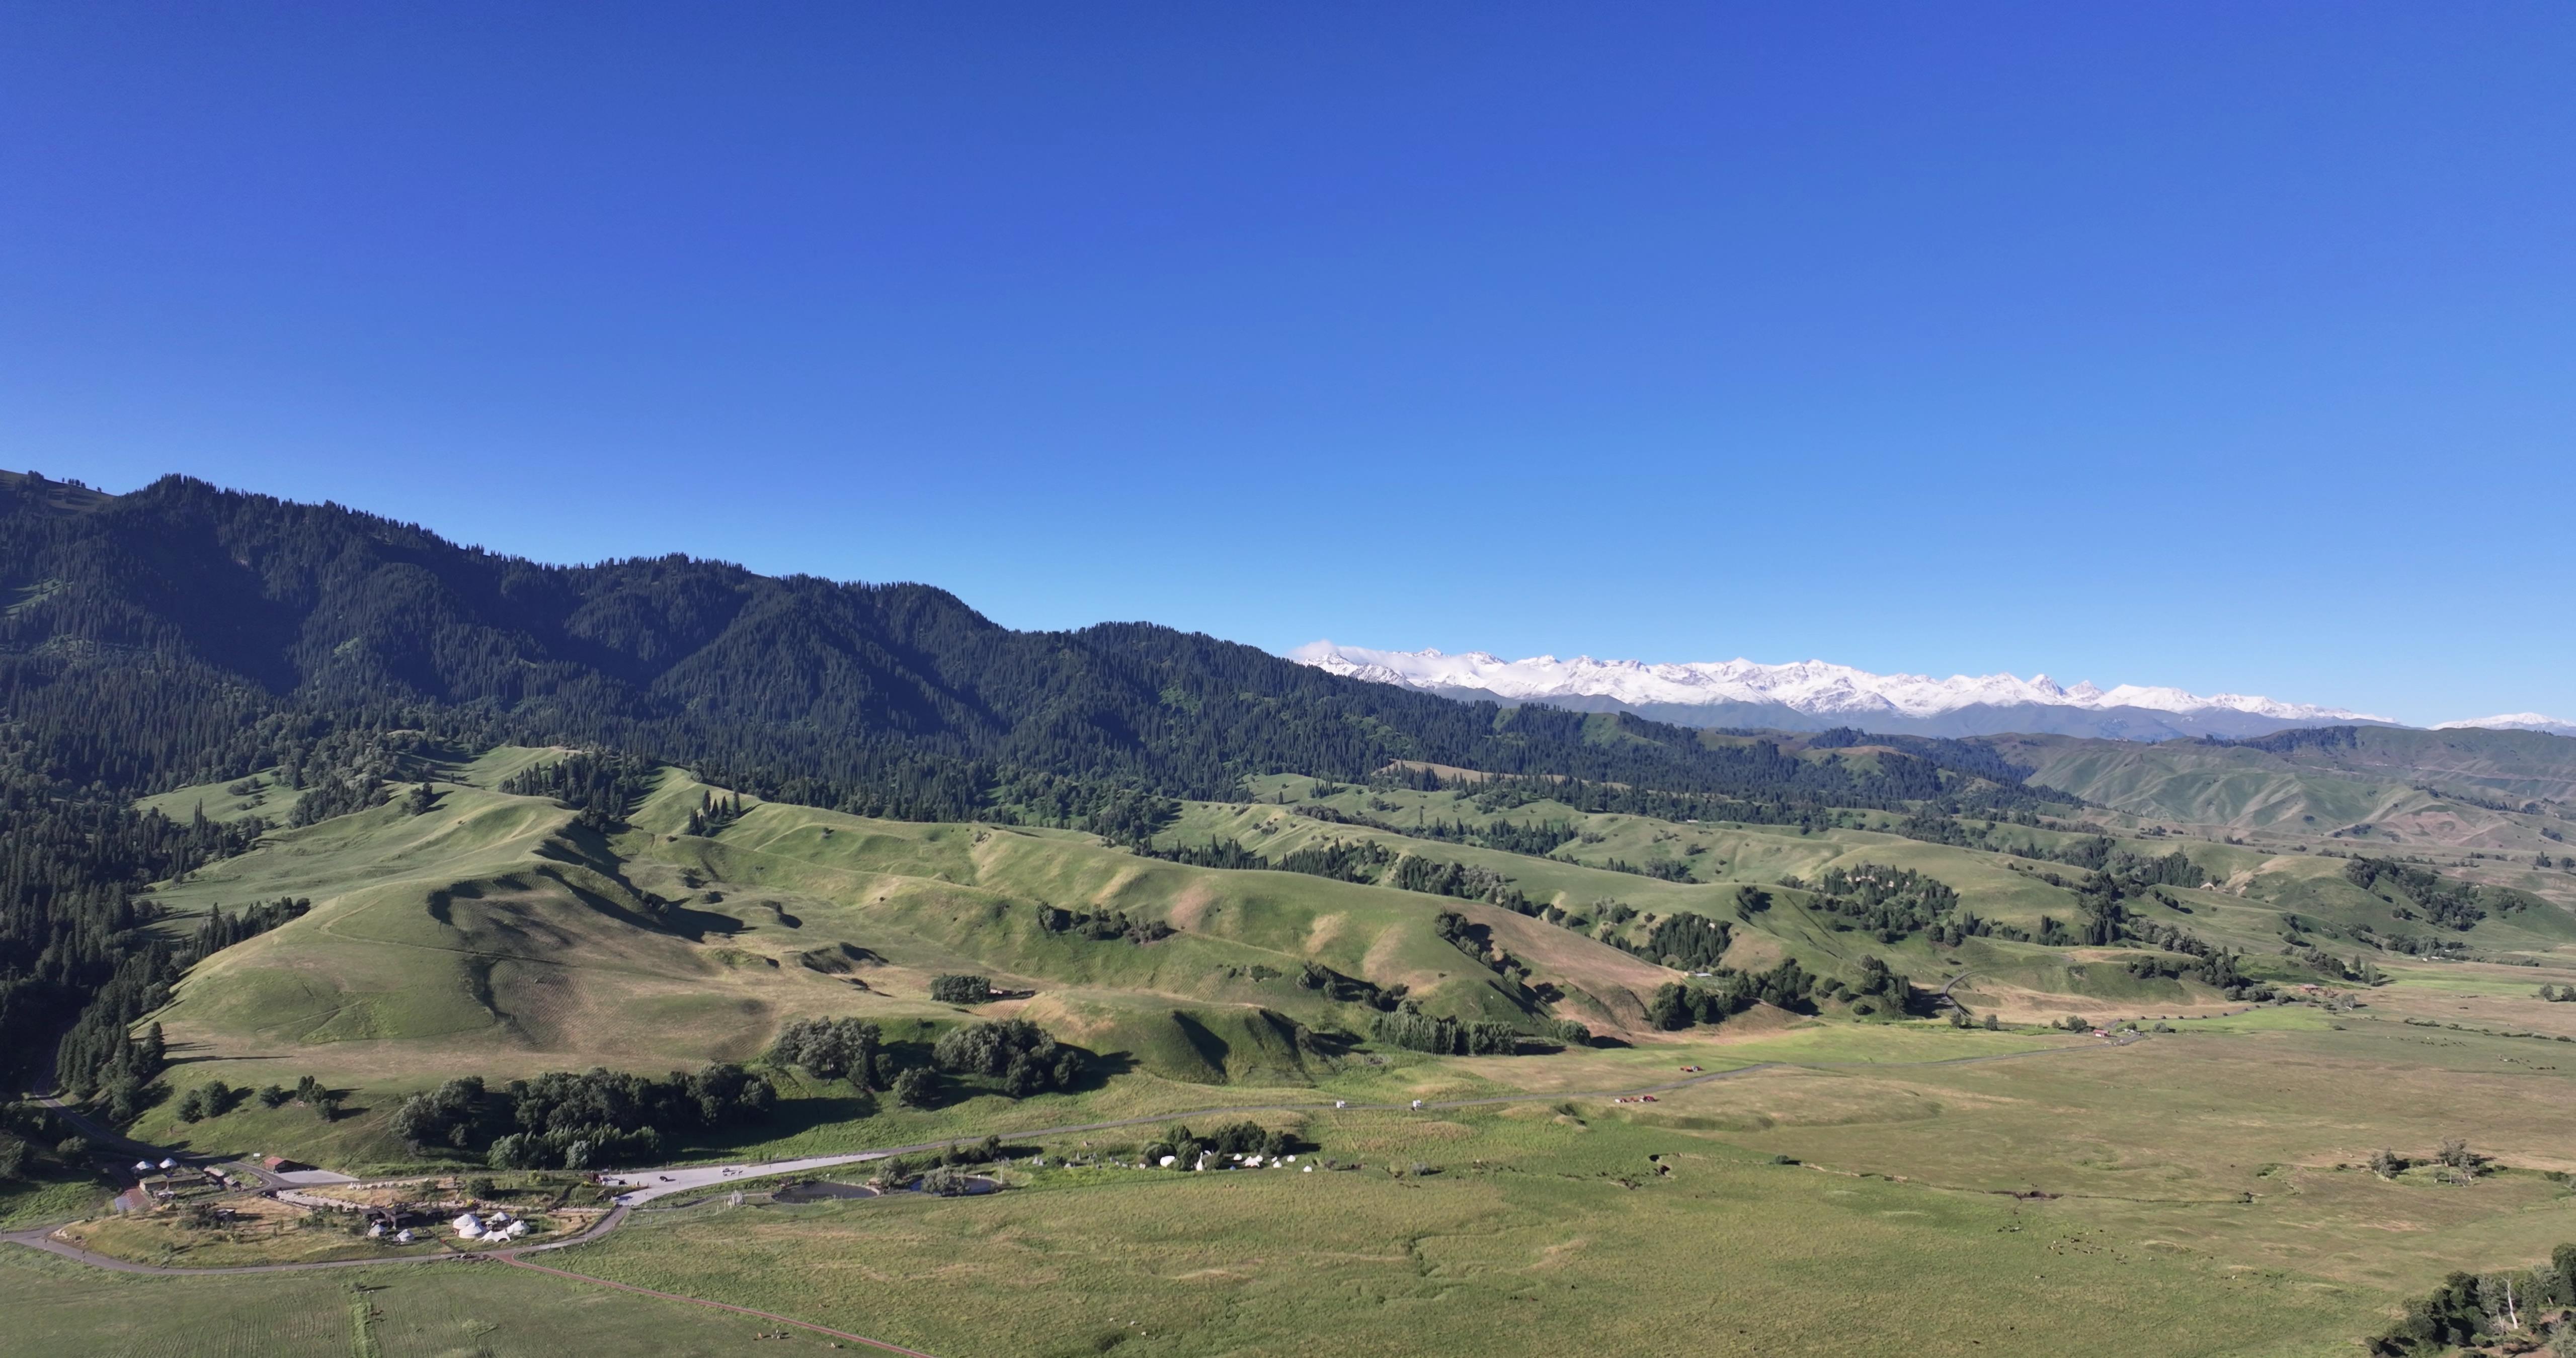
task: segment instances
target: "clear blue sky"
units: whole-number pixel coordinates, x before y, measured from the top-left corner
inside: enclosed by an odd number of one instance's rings
[[[0,10],[0,463],[127,490],[167,471],[421,521],[458,538],[554,561],[683,550],[776,571],[935,582],[1018,627],[1148,618],[1282,649],[1307,640],[1668,659],[1830,659],[1882,670],[1995,671],[2263,692],[2427,721],[2525,708],[2576,713],[2576,6],[2230,2],[2217,4],[1043,5],[10,4]]]

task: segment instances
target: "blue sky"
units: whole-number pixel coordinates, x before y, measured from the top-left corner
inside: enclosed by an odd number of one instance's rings
[[[1145,617],[1280,649],[1305,641],[1671,659],[1829,659],[1880,670],[2013,672],[2270,693],[2427,721],[2530,707],[2576,717],[2576,617],[2568,610],[2576,460],[2576,10],[2563,4],[886,6],[40,5],[0,7],[0,462],[126,490],[167,471],[405,517],[486,546],[561,561],[683,550],[775,571],[936,582],[1017,627]]]

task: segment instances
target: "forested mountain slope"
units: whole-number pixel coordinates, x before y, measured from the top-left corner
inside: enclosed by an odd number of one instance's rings
[[[448,713],[489,722],[525,739],[611,743],[729,771],[755,784],[821,779],[871,788],[870,810],[937,816],[976,812],[1015,771],[1119,779],[1170,795],[1228,796],[1243,774],[1287,770],[1356,778],[1399,758],[1507,772],[1566,774],[1673,789],[1862,804],[1939,792],[1939,745],[1878,761],[1870,773],[1633,718],[1468,704],[1322,674],[1250,647],[1148,624],[1106,624],[1067,633],[1003,629],[938,588],[763,577],[737,566],[676,556],[574,567],[544,565],[453,544],[423,529],[331,506],[298,505],[171,476],[126,497],[79,499],[16,476],[0,485],[0,581],[11,601],[0,627],[0,694],[52,774],[146,789],[267,765],[295,715]]]
[[[1896,807],[1960,793],[1990,805],[2068,800],[2018,787],[2019,773],[1986,749],[1933,740],[1870,748],[1818,737],[1799,749],[1617,716],[1467,704],[1327,675],[1242,645],[1146,624],[1109,624],[1068,632],[1013,632],[936,588],[779,578],[681,556],[573,567],[540,564],[452,544],[425,529],[328,505],[299,505],[172,476],[127,496],[0,472],[0,809],[14,856],[0,885],[0,1071],[23,1071],[77,1015],[90,1045],[108,1044],[193,954],[137,927],[145,886],[246,846],[259,826],[187,825],[129,800],[191,783],[229,784],[265,769],[276,800],[262,815],[301,825],[365,809],[423,771],[418,750],[524,744],[607,746],[670,761],[768,798],[869,816],[1073,825],[1125,842],[1153,833],[1170,796],[1232,798],[1246,776],[1284,772],[1353,780],[1400,761],[1587,780],[1597,799],[1677,794],[1768,820],[1812,819],[1828,806]]]

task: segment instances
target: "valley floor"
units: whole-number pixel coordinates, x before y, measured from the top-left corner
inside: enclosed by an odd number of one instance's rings
[[[632,1214],[616,1233],[544,1259],[579,1275],[786,1316],[940,1355],[1567,1353],[1845,1354],[1904,1338],[1909,1354],[2342,1355],[2446,1271],[2527,1264],[2576,1234],[2576,1200],[2557,1176],[2576,1168],[2564,1131],[2576,1053],[2557,1041],[2294,1008],[2192,1024],[2129,1046],[1939,1029],[1812,1029],[1761,1039],[1426,1067],[1468,1091],[1514,1082],[1597,1089],[1693,1063],[1740,1074],[1663,1092],[1651,1106],[1572,1094],[1461,1109],[1309,1111],[1293,1117],[1326,1156],[1364,1169],[1197,1174],[1087,1168],[1013,1169],[1011,1190],[983,1198],[726,1204]],[[610,1291],[582,1280],[466,1263],[213,1279],[111,1277],[16,1249],[0,1253],[0,1305],[13,1317],[6,1352],[553,1354],[572,1341],[648,1353],[727,1353],[782,1329],[776,1322]],[[2423,1160],[2444,1137],[2465,1138],[2498,1169],[2460,1186],[2417,1171],[2382,1180],[2363,1166],[2382,1145]],[[1136,1131],[1032,1139],[1051,1156],[1133,1153]],[[2052,1043],[2073,1045],[2060,1057],[1973,1061]]]

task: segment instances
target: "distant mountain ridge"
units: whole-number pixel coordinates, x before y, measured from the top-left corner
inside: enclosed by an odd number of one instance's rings
[[[1676,664],[1545,656],[1508,661],[1484,652],[1385,651],[1318,641],[1290,652],[1290,658],[1335,674],[1462,698],[1628,712],[1685,725],[1811,730],[1850,726],[1884,733],[1952,737],[2023,733],[2157,740],[2203,736],[2243,738],[2291,728],[2349,724],[2399,725],[2389,718],[2337,708],[2241,694],[2199,695],[2168,686],[2061,686],[2048,677],[1883,675],[1816,660],[1769,666],[1745,660]]]
[[[302,505],[173,475],[118,497],[28,474],[0,475],[0,754],[65,785],[149,792],[303,760],[327,735],[430,728],[483,744],[596,745],[726,774],[728,787],[873,815],[962,820],[999,812],[1118,828],[1155,813],[1147,796],[1231,799],[1248,776],[1281,771],[1356,782],[1398,760],[1813,805],[1891,804],[1933,795],[1968,778],[2015,785],[2020,777],[1979,748],[1911,748],[1862,763],[1816,761],[1651,720],[1530,707],[1484,708],[1405,688],[1353,682],[1250,646],[1145,623],[1106,623],[1068,632],[1015,632],[932,586],[762,576],[739,566],[677,555],[558,567],[460,545],[423,528],[331,505]]]
[[[2514,730],[2535,731],[2562,736],[2576,737],[2576,722],[2532,712],[2524,712],[2437,723],[2432,729],[2440,730],[2457,729]]]

